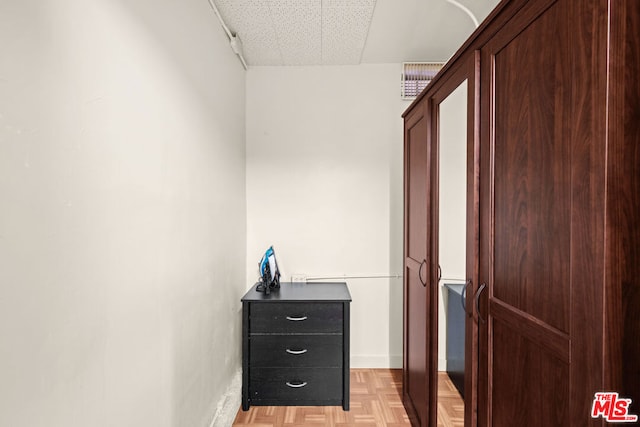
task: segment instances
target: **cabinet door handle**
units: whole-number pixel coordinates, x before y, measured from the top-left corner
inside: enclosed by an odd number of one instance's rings
[[[303,387],[307,385],[307,382],[297,383],[299,384],[293,384],[289,382],[286,382],[286,384],[288,387],[295,388],[299,388]]]
[[[478,318],[484,325],[485,321],[480,313],[479,304],[479,299],[481,294],[486,287],[486,283],[482,283],[478,290],[477,291],[475,297],[475,305],[476,311],[478,315]]]
[[[286,316],[286,319],[290,321],[302,321],[307,320],[308,317],[307,316],[299,317],[294,317]]]
[[[301,350],[296,350],[286,349],[286,352],[293,355],[298,355],[306,353],[309,350],[305,349]]]
[[[442,270],[440,265],[439,264],[437,268],[438,274],[438,281],[439,283],[442,278]]]
[[[424,260],[420,263],[419,272],[418,270],[419,279],[424,288],[425,286],[426,288],[426,280],[423,281],[422,276],[422,268],[425,264],[426,266],[426,260]]]

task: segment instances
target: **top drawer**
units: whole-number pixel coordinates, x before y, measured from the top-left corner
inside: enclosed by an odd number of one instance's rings
[[[283,302],[271,303],[251,303],[249,315],[249,333],[343,333],[343,303],[339,302],[317,303]]]

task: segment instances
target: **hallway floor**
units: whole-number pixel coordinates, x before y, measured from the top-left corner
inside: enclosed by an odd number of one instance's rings
[[[233,425],[235,427],[287,427],[312,425],[338,427],[385,427],[410,427],[410,423],[402,403],[402,369],[351,369],[350,411],[344,411],[338,406],[317,407],[253,406],[246,412],[239,410]],[[464,411],[463,401],[445,373],[439,373],[438,427],[462,427]]]

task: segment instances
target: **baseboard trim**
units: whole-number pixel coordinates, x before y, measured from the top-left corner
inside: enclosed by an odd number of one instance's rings
[[[350,360],[351,368],[386,368],[397,369],[402,368],[402,355],[351,355]]]

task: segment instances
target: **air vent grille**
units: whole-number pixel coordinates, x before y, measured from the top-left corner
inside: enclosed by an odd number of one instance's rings
[[[440,70],[443,67],[444,63],[436,62],[405,62],[403,65],[401,92],[402,99],[406,99],[408,100],[416,98]]]

